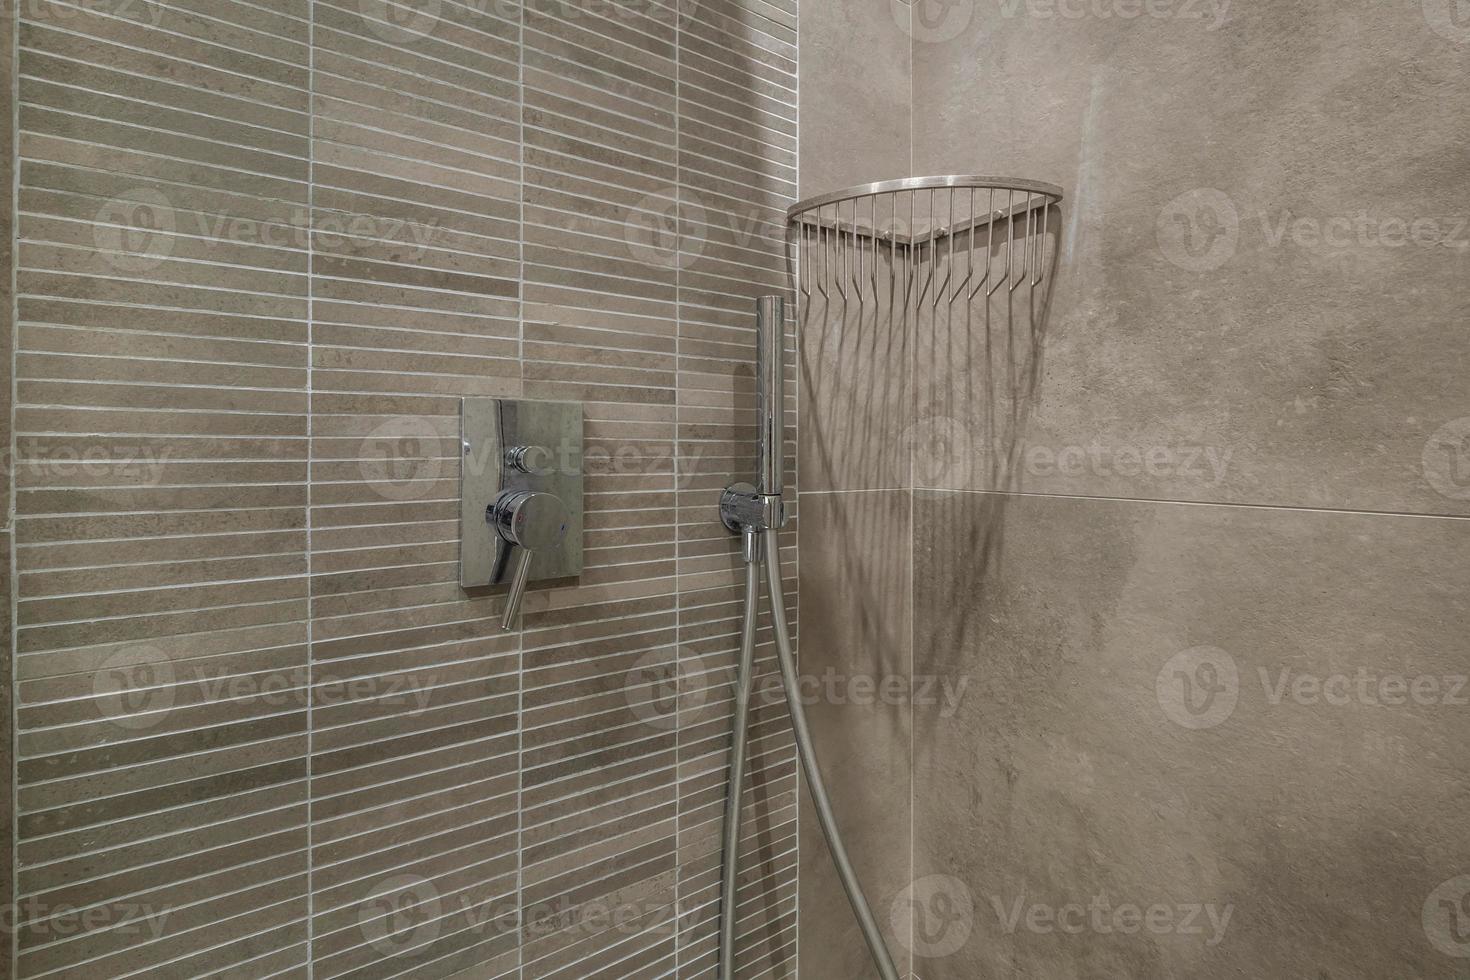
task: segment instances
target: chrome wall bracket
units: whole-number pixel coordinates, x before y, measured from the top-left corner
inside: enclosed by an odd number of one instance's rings
[[[462,441],[460,585],[466,589],[507,584],[513,587],[504,626],[513,625],[521,594],[528,582],[573,578],[583,569],[583,412],[579,403],[523,401],[491,398],[466,398],[462,400]]]
[[[779,529],[785,526],[786,518],[784,503],[780,495],[761,494],[750,483],[735,483],[726,488],[722,493],[720,505],[720,518],[725,527],[736,534],[751,531],[758,532],[768,529]]]

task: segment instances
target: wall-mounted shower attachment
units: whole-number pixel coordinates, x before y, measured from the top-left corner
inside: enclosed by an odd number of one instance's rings
[[[787,517],[782,496],[784,488],[784,360],[785,304],[782,297],[773,295],[757,300],[756,321],[757,469],[756,484],[740,482],[728,486],[721,496],[720,511],[722,523],[733,532],[757,532],[785,527]]]
[[[903,338],[912,329],[982,331],[986,355],[997,344],[1020,349],[1023,363],[1033,366],[1059,252],[1056,245],[1062,190],[1054,185],[1023,179],[975,176],[937,176],[887,181],[850,188],[803,201],[788,210],[787,262],[798,303],[799,326],[815,318],[864,344],[883,336]],[[783,526],[783,378],[784,303],[779,296],[762,297],[757,306],[757,482],[731,484],[721,497],[720,514],[725,527],[743,536],[745,607],[735,688],[735,715],[724,835],[719,977],[733,980],[741,808],[760,578],[764,568],[778,661],[805,783],[840,880],[881,980],[897,980],[899,976],[848,855],[826,788],[801,701],[794,652],[786,622],[779,556],[779,528]],[[1008,375],[1004,390],[1014,395],[1018,382]],[[983,388],[995,385],[988,375],[977,380]]]
[[[779,553],[779,530],[785,523],[785,511],[781,496],[784,479],[784,358],[785,308],[781,296],[767,296],[758,300],[756,321],[758,458],[756,484],[734,483],[722,493],[720,519],[730,531],[742,534],[745,569],[745,592],[741,644],[735,687],[735,707],[724,827],[719,980],[734,980],[741,803],[744,789],[747,737],[753,682],[760,577],[764,568],[778,657],[795,740],[807,787],[837,871],[882,980],[898,980],[898,974],[847,854],[826,789],[802,705],[794,652],[786,623]]]
[[[500,585],[510,586],[501,628],[508,630],[515,626],[524,592],[531,581],[565,579],[579,575],[582,569],[583,487],[582,407],[578,403],[518,401],[492,398],[463,398],[461,424],[463,463],[461,479],[461,585],[466,588]]]

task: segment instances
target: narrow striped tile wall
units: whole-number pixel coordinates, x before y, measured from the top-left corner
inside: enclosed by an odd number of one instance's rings
[[[307,468],[308,248],[300,231],[309,207],[309,12],[305,0],[256,5],[237,3],[83,5],[40,0],[21,11],[16,484],[18,749],[18,973],[24,977],[189,977],[227,970],[238,976],[303,975],[308,954]]]
[[[753,0],[707,0],[684,23],[679,70],[679,369],[679,479],[680,667],[685,689],[680,728],[680,827],[681,977],[716,977],[719,860],[731,711],[730,684],[739,638],[743,575],[736,542],[709,519],[710,502],[732,479],[747,479],[754,470],[752,295],[785,292],[784,211],[796,196],[796,3]],[[784,706],[763,700],[752,719],[750,781],[743,803],[737,971],[741,976],[791,976],[795,971],[796,764]],[[769,691],[777,671],[769,629],[762,628],[758,663],[761,689]],[[789,621],[796,630],[794,552],[784,567]],[[788,356],[789,432],[795,437],[795,362]],[[789,497],[795,499],[795,466],[788,459]]]
[[[19,977],[713,977],[719,828],[739,595],[739,555],[713,519],[718,488],[753,469],[752,299],[784,287],[780,213],[795,195],[796,0],[415,0],[35,0],[21,10],[16,459],[18,814],[16,959]],[[500,598],[457,587],[458,397],[496,395],[583,402],[588,452],[586,570],[578,585],[529,595],[520,633],[499,632]],[[757,710],[742,859],[741,977],[795,975],[796,770],[784,708]],[[783,557],[794,623],[795,550]],[[761,670],[775,673],[769,633],[762,631]]]
[[[522,902],[526,931],[522,977],[671,976],[676,967],[671,929],[674,907],[674,728],[641,714],[624,689],[673,663],[676,634],[673,495],[675,280],[670,263],[644,260],[628,242],[643,213],[671,194],[675,176],[675,71],[678,37],[665,9],[656,4],[582,6],[539,3],[526,9],[524,48],[525,197],[525,381],[527,397],[582,401],[587,422],[586,560],[581,589],[555,596],[528,613],[523,641],[522,797]],[[619,909],[620,924],[602,913]]]

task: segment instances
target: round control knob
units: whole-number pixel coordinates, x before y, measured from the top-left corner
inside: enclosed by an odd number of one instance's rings
[[[553,494],[526,490],[504,492],[492,507],[491,519],[501,536],[509,543],[534,551],[553,546],[560,541],[566,530],[568,511],[562,501]]]

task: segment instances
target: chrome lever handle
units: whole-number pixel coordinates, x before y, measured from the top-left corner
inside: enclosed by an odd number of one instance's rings
[[[567,528],[568,514],[565,504],[553,494],[526,490],[510,490],[504,492],[487,510],[487,519],[496,529],[502,539],[512,548],[518,546],[524,551],[512,581],[501,628],[506,631],[513,629],[529,579],[530,569],[536,553],[543,549],[554,547],[562,540]]]
[[[501,625],[502,631],[511,631],[519,614],[520,605],[529,579],[529,573],[534,557],[534,551],[525,550],[514,575],[507,598],[507,603]]]

